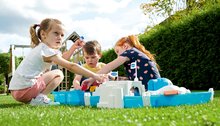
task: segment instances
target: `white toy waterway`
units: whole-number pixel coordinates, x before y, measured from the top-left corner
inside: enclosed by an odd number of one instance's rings
[[[213,101],[214,92],[213,88],[210,88],[208,92],[212,93],[210,99],[204,99],[204,93],[200,93],[199,95],[195,93],[191,93],[191,91],[183,87],[179,87],[172,84],[172,82],[167,81],[167,85],[162,87],[157,90],[153,91],[148,90],[146,93],[144,85],[142,85],[141,81],[107,81],[96,88],[96,89],[92,96],[98,96],[100,97],[98,102],[97,103],[97,107],[108,108],[124,108],[125,103],[128,107],[128,102],[124,103],[125,97],[127,98],[130,96],[134,96],[134,94],[129,90],[133,87],[137,87],[141,96],[142,96],[143,106],[167,106],[172,105],[191,104],[197,104],[206,102],[209,100]],[[174,101],[168,102],[164,101],[163,103],[165,92],[168,91],[176,91],[176,94],[179,94],[172,98],[181,98],[179,99],[175,99]],[[85,93],[84,96],[84,101],[87,106],[91,105],[90,102],[90,93]],[[184,101],[181,100],[182,96],[182,94],[187,94],[183,96],[194,98],[198,98],[196,99],[189,99],[185,101],[183,100]],[[151,99],[157,100],[160,99],[160,102],[156,101],[151,102]],[[158,97],[153,97],[155,96],[160,96]],[[207,96],[208,97],[207,93],[205,96]],[[134,102],[130,103],[129,104],[134,104],[132,103]],[[175,94],[171,94],[171,95],[175,95]],[[168,99],[168,96],[167,98],[164,99]]]
[[[133,87],[137,87],[141,96],[142,96],[143,104],[145,106],[149,106],[150,102],[150,96],[153,95],[163,95],[165,91],[170,91],[174,90],[178,91],[178,94],[192,93],[187,89],[183,87],[180,87],[173,85],[171,81],[169,81],[168,85],[161,88],[155,91],[149,91],[145,92],[145,87],[146,86],[142,85],[141,81],[108,81],[104,83],[97,87],[95,92],[93,92],[93,96],[100,96],[100,99],[98,103],[97,102],[97,107],[112,108],[124,108],[124,96],[134,96],[134,94],[129,90]],[[89,106],[90,104],[90,93],[85,93],[84,95],[85,105]]]
[[[134,94],[129,90],[133,87],[137,87],[139,91],[140,95],[144,95],[145,89],[144,85],[142,85],[141,81],[108,81],[102,84],[98,87],[97,87],[95,92],[93,92],[93,96],[100,96],[99,102],[97,103],[97,107],[112,108],[124,108],[124,96],[134,96]],[[84,98],[85,100],[85,104],[88,105],[89,105],[89,100],[90,95],[86,93]]]
[[[209,88],[208,92],[211,92],[211,96],[210,100],[213,101],[214,97],[214,89],[213,88]]]
[[[167,91],[177,91],[178,94],[182,94],[191,93],[191,91],[190,90],[185,88],[186,87],[180,87],[173,85],[169,85],[165,86],[155,91],[152,91],[150,90],[145,93],[152,95],[165,95],[163,94]]]

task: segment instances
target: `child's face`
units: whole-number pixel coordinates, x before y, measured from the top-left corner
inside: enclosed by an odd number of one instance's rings
[[[119,56],[127,49],[123,48],[123,46],[115,46],[114,51],[115,49],[115,53]]]
[[[44,37],[43,35],[44,39],[43,37],[43,42],[46,44],[51,48],[55,49],[59,49],[62,45],[62,41],[64,36],[64,31],[62,27],[63,26],[55,23],[52,23],[51,29],[48,33],[44,32]]]
[[[94,68],[96,67],[98,62],[99,62],[99,60],[101,57],[99,54],[95,53],[91,55],[90,55],[85,52],[84,53],[84,58],[86,63],[89,67]]]

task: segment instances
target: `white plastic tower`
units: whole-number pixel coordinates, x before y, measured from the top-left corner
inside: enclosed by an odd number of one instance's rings
[[[112,108],[124,108],[124,96],[131,96],[135,95],[129,90],[133,87],[137,87],[139,90],[140,95],[143,95],[145,90],[144,84],[143,86],[141,82],[142,81],[107,81],[96,88],[96,90],[93,94],[93,96],[100,96],[99,102],[97,103],[97,107]]]

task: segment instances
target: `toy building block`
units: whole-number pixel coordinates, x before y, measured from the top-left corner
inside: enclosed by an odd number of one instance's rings
[[[89,91],[92,92],[94,92],[97,86],[92,86],[94,85],[90,86],[90,87]]]
[[[177,95],[178,94],[178,90],[171,90],[167,91],[164,91],[164,94],[165,96],[170,95]]]
[[[89,87],[90,89],[89,90],[90,92],[94,92],[96,88],[97,87],[101,84],[99,83],[97,83],[96,81]],[[84,83],[86,84],[83,84],[81,89],[82,91],[86,91],[88,88],[88,84]]]
[[[171,81],[169,79],[165,78],[159,78],[155,79],[152,79],[148,81],[148,90],[154,91],[159,89],[165,86],[169,85],[173,85]]]
[[[100,84],[101,83],[97,83],[96,81],[91,85],[89,90],[91,91],[89,92],[94,92],[96,89]]]
[[[86,91],[88,87],[88,85],[87,84],[83,84],[81,89],[82,91]]]

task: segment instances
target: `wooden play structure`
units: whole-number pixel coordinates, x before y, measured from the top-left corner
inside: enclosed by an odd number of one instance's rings
[[[62,66],[58,66],[58,68],[63,70],[64,75],[64,79],[63,81],[58,88],[59,92],[61,90],[69,90],[72,84],[71,73],[65,68],[60,67]],[[81,37],[74,31],[73,31],[71,35],[70,35],[64,40],[63,45],[61,49],[62,53],[63,52],[67,50],[67,42],[70,41],[74,42]],[[81,49],[77,49],[74,53],[70,59],[70,61],[75,63],[79,63],[79,64],[84,62],[82,56],[82,49],[80,48]]]
[[[13,75],[15,71],[16,68],[15,63],[15,49],[18,48],[22,48],[22,50],[23,52],[24,48],[31,48],[31,46],[29,45],[17,45],[13,44],[11,45],[10,46],[10,61],[9,70],[10,72],[8,76],[9,80],[10,80],[10,79]],[[9,94],[9,89],[8,91],[9,85],[9,81],[7,84],[6,82],[7,88],[6,93]],[[22,56],[24,59],[24,54],[22,51]]]
[[[11,73],[8,75],[12,76],[14,73],[16,68],[15,63],[15,55],[14,52],[15,54],[15,49],[18,48],[22,48],[22,50],[25,48],[31,48],[31,46],[29,45],[16,45],[12,44],[14,45],[10,45],[10,69]],[[24,58],[24,53],[22,53],[22,57]]]

